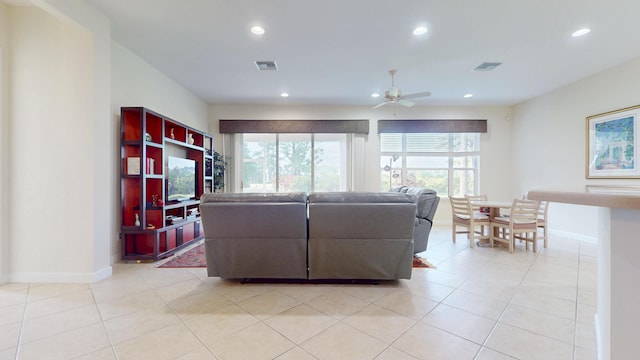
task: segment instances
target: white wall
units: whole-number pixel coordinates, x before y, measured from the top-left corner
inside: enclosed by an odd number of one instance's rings
[[[112,114],[119,118],[121,106],[143,106],[168,117],[202,131],[209,132],[208,112],[210,106],[203,100],[195,95],[139,57],[133,52],[114,41],[112,45],[112,57],[111,61],[112,71]]]
[[[8,103],[8,67],[5,58],[9,44],[8,34],[9,32],[8,7],[0,2],[0,170],[0,211],[0,284],[8,282],[9,264],[9,255],[8,218],[9,214],[8,201],[8,188],[9,184],[8,171],[4,171],[9,168],[8,127],[9,120]]]
[[[94,275],[93,241],[93,143],[92,129],[93,109],[93,40],[91,35],[77,26],[61,21],[38,7],[10,7],[11,29],[10,33],[11,49],[8,57],[11,66],[9,151],[11,155],[9,170],[10,193],[9,202],[11,212],[9,228],[11,270],[10,281],[85,281]]]
[[[113,228],[109,226],[109,210],[113,205],[113,198],[108,190],[112,183],[110,179],[114,171],[113,167],[109,166],[110,154],[103,149],[113,148],[114,140],[109,134],[109,129],[111,125],[108,113],[110,98],[110,45],[111,29],[109,20],[83,0],[32,0],[33,3],[64,23],[73,24],[90,35],[92,40],[92,53],[90,66],[92,70],[91,78],[92,98],[80,99],[90,101],[92,110],[91,117],[84,119],[91,123],[91,132],[87,134],[91,139],[92,148],[86,149],[91,153],[92,179],[91,203],[92,227],[91,252],[85,255],[92,261],[92,272],[84,277],[88,281],[95,281],[111,275],[111,263],[109,255],[109,247],[110,241],[115,235]]]
[[[219,133],[219,119],[243,119],[262,120],[277,119],[281,120],[302,119],[370,119],[370,133],[365,138],[364,146],[362,150],[363,154],[355,154],[359,158],[364,158],[363,172],[359,172],[363,185],[353,189],[363,191],[379,191],[380,178],[379,159],[379,140],[377,125],[377,120],[410,119],[488,119],[488,133],[481,135],[481,160],[480,191],[495,199],[510,199],[523,194],[512,191],[509,170],[511,163],[511,109],[507,107],[437,107],[417,106],[410,108],[396,108],[395,110],[391,107],[374,110],[367,106],[277,106],[255,105],[211,105],[210,110],[210,128],[214,138],[216,150],[220,152],[222,148],[222,138]],[[436,214],[436,223],[451,223],[451,213],[448,199],[444,198],[441,202]],[[356,185],[361,183],[356,178]]]
[[[640,104],[640,85],[637,80],[640,76],[640,57],[626,63],[515,106],[513,113],[513,185],[516,192],[524,192],[530,189],[556,187],[560,188],[581,189],[590,184],[616,184],[639,185],[640,180],[630,179],[621,180],[585,179],[586,128],[586,117],[626,107]],[[549,227],[552,232],[576,238],[595,242],[597,235],[597,209],[592,207],[557,204],[551,204],[549,211]]]

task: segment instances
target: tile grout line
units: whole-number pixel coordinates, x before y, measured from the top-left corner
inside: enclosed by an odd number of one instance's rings
[[[209,347],[205,344],[203,340],[187,323],[165,300],[162,296],[159,295],[157,291],[154,287],[149,287],[153,292],[162,302],[180,321],[198,341],[215,359],[219,359],[218,358]],[[197,277],[193,276],[197,279],[202,283],[204,282]],[[223,294],[219,294],[223,296]],[[167,327],[171,325],[167,325]]]
[[[25,320],[27,307],[32,284],[28,282],[27,289],[27,293],[24,302],[24,304],[22,316],[20,322],[19,330],[15,353],[14,360],[19,360],[19,356],[21,348],[24,328],[24,324]]]
[[[494,349],[487,346],[488,340],[494,332],[504,315],[506,311],[512,303],[513,299],[520,290],[521,292],[521,287],[524,281],[534,265],[538,259],[540,255],[540,251],[539,249],[534,258],[531,262],[523,276],[518,284],[517,290],[512,294],[504,308],[487,336],[481,345],[481,348],[474,358],[477,359],[479,355],[482,348],[486,348],[504,355],[511,357],[513,356],[506,354]]]
[[[89,286],[89,288],[93,301],[93,303],[100,318],[100,323],[106,335],[109,342],[110,347],[115,360],[118,360],[119,358],[118,354],[115,348],[115,343],[114,345],[113,340],[106,326],[104,317],[103,316],[102,312],[101,312],[94,294],[93,287]]]

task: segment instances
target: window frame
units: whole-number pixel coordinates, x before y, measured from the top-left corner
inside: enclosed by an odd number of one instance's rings
[[[383,160],[389,159],[390,174],[389,185],[394,186],[391,179],[391,172],[400,170],[400,184],[407,184],[409,171],[447,171],[447,197],[454,196],[453,191],[456,171],[471,171],[473,176],[473,189],[472,194],[478,194],[480,185],[479,179],[481,154],[480,147],[480,134],[475,132],[461,133],[457,132],[445,133],[438,133],[447,135],[447,151],[441,151],[411,152],[407,151],[408,145],[407,134],[434,134],[429,132],[419,133],[415,132],[407,133],[380,133],[380,165],[384,164]],[[407,157],[447,157],[448,168],[440,167],[407,167]],[[454,137],[463,134],[467,136],[473,136],[477,145],[476,150],[470,151],[455,151],[455,144]],[[401,152],[387,151],[383,151],[383,136],[401,135]],[[475,166],[469,167],[455,167],[455,158],[472,157]],[[391,160],[394,156],[399,156],[400,166],[393,166],[396,162]],[[379,173],[383,174],[386,172],[385,167],[387,166],[382,166]],[[384,180],[381,178],[380,185],[383,186]]]

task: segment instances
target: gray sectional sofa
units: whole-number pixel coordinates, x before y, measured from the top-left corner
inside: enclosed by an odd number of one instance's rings
[[[413,194],[398,192],[334,192],[330,193],[270,193],[266,194],[230,193],[204,194],[201,199],[200,210],[204,229],[208,276],[216,276],[227,279],[304,279],[308,280],[351,279],[390,280],[411,278],[414,247],[414,231],[417,227],[416,215],[419,197]]]

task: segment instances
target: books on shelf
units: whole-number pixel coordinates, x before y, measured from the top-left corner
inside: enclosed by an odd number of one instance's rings
[[[147,158],[146,161],[146,174],[154,174],[154,171],[155,159],[151,158]]]
[[[127,174],[130,175],[140,175],[140,158],[138,157],[128,157],[127,160]]]

